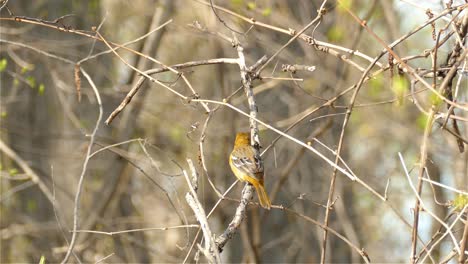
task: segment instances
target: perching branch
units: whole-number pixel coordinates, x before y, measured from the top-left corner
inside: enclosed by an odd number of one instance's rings
[[[242,46],[238,43],[235,37],[236,42],[235,44],[239,57],[238,61],[240,69],[242,84],[249,103],[250,116],[251,143],[259,156],[260,143],[258,135],[257,115],[258,109],[255,102],[252,83],[253,77],[252,73],[255,69],[253,67],[249,68],[246,65]],[[239,228],[246,215],[247,204],[253,199],[254,187],[247,182],[243,190],[240,203],[236,210],[235,216],[223,234],[216,239],[216,243],[218,247],[220,253],[228,240],[232,238]],[[254,66],[258,67],[262,65],[266,59],[266,57],[262,57]]]

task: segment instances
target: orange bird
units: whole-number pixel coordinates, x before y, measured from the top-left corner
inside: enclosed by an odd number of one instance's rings
[[[263,163],[260,156],[255,153],[257,153],[250,143],[250,133],[237,133],[234,145],[234,148],[230,155],[229,162],[231,169],[236,177],[241,181],[250,183],[254,186],[258,195],[259,202],[262,207],[269,210],[272,205],[264,187],[264,172]]]

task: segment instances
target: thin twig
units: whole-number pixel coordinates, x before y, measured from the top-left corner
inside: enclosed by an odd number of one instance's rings
[[[421,195],[422,190],[422,186],[424,175],[424,171],[426,168],[427,155],[428,147],[428,142],[432,127],[433,123],[434,114],[434,110],[432,108],[430,114],[427,119],[420,149],[420,161],[418,179],[416,192],[417,196]],[[420,207],[420,199],[417,197],[415,202],[414,213],[413,227],[412,234],[411,259],[411,263],[416,263],[416,253],[418,230],[419,219]]]
[[[75,196],[75,205],[73,211],[73,228],[71,241],[66,254],[63,260],[62,259],[62,264],[67,262],[73,250],[76,241],[77,235],[76,230],[78,230],[79,224],[79,220],[80,200],[85,176],[88,166],[90,160],[91,150],[94,144],[95,138],[101,122],[103,113],[102,101],[98,90],[91,78],[86,71],[82,68],[80,68],[82,74],[86,78],[92,89],[95,94],[97,101],[99,114],[95,126],[91,135],[90,134],[90,139],[86,154],[85,160],[84,160],[81,173],[79,179]]]
[[[453,224],[450,228],[445,222],[440,219],[426,206],[425,205],[417,191],[416,188],[412,182],[408,171],[404,162],[403,156],[399,153],[398,153],[401,164],[402,164],[405,175],[412,190],[416,197],[419,201],[420,206],[431,216],[443,226],[445,227],[446,231],[446,232],[444,236],[447,234],[449,234],[451,238],[457,252],[461,252],[457,241],[451,230],[453,226]],[[433,247],[431,249],[427,250],[427,255],[425,256],[429,255]],[[414,260],[417,261],[417,259]]]
[[[107,232],[103,231],[91,230],[78,230],[75,232],[80,233],[88,233],[106,235],[111,236],[121,234],[131,233],[135,232],[152,231],[165,231],[174,229],[197,228],[201,226],[193,224],[189,224],[187,225],[183,225],[164,227],[143,228],[142,228],[126,230]]]

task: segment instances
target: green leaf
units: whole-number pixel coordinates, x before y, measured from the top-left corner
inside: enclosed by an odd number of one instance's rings
[[[338,42],[342,40],[344,36],[344,31],[342,27],[336,26],[334,26],[330,28],[327,33],[327,36],[329,40],[334,42]]]
[[[243,6],[244,5],[244,1],[242,0],[231,0],[231,4],[235,7],[238,8]]]
[[[170,131],[169,135],[172,141],[175,142],[182,142],[184,140],[185,134],[181,128],[177,126],[173,126],[171,130]]]
[[[16,87],[19,85],[19,80],[16,78],[14,78],[13,82],[13,86]]]
[[[36,86],[36,80],[33,76],[29,76],[25,78],[27,79],[26,80],[28,84],[31,88],[35,88]]]
[[[439,97],[436,93],[432,92],[431,93],[429,96],[429,99],[432,105],[436,106],[437,107],[441,105],[443,101],[441,97]]]
[[[268,7],[268,8],[263,9],[262,14],[264,17],[270,16],[272,12],[272,9]]]
[[[409,88],[409,84],[406,78],[402,77],[404,76],[395,75],[393,78],[392,85],[392,89],[394,92],[397,98],[397,101],[398,105],[402,105],[404,101],[404,96],[408,90]]]
[[[9,171],[8,171],[11,176],[14,176],[18,174],[18,170],[15,168],[11,168],[13,169],[9,169]]]
[[[2,72],[6,69],[7,65],[7,60],[4,58],[0,60],[0,72]]]
[[[34,69],[35,67],[35,65],[33,64],[29,64],[29,63],[27,64],[21,68],[21,74],[23,74]]]
[[[39,264],[45,264],[46,262],[45,263],[45,259],[46,261],[45,256],[42,255],[40,259]]]
[[[370,80],[369,83],[369,87],[370,87],[369,91],[369,95],[374,98],[380,95],[382,92],[384,84],[384,79],[383,75],[378,75]]]
[[[39,95],[43,95],[45,90],[45,87],[43,83],[42,82],[39,86],[38,91]]]
[[[455,210],[460,211],[467,205],[468,205],[468,195],[459,194],[453,201],[452,204]]]
[[[252,10],[256,9],[256,3],[254,2],[248,2],[247,4],[247,8],[250,10]]]
[[[416,121],[417,126],[422,130],[426,130],[425,129],[427,122],[428,116],[427,116],[423,113],[421,113],[418,117]]]
[[[6,111],[2,111],[0,114],[1,119],[2,118],[6,118],[7,116],[7,112]]]
[[[338,11],[342,13],[346,13],[346,9],[351,9],[351,7],[353,4],[353,0],[342,0],[340,1],[339,2],[338,7]]]

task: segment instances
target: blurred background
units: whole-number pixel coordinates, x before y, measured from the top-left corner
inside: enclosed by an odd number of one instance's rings
[[[210,7],[209,2],[159,0],[9,1],[1,11],[0,38],[0,137],[1,141],[0,178],[0,263],[38,262],[42,255],[50,263],[60,262],[66,253],[73,225],[73,208],[78,182],[85,166],[80,211],[79,229],[109,232],[137,229],[171,227],[198,223],[185,199],[188,187],[181,170],[190,171],[186,159],[192,159],[200,176],[198,196],[207,213],[235,180],[227,162],[236,132],[249,130],[249,119],[227,107],[209,103],[210,115],[200,103],[182,99],[161,85],[146,81],[127,107],[108,126],[104,122],[135,85],[141,76],[111,52],[92,56],[109,49],[104,43],[78,33],[94,34],[92,26],[108,41],[121,44],[133,41],[169,21],[167,25],[127,46],[168,65],[220,58],[238,58],[237,51],[227,39],[235,35],[243,47],[248,66],[280,49],[292,37],[276,28],[299,31],[316,17],[323,1],[219,0],[212,2],[232,13]],[[389,57],[385,54],[370,72],[374,78],[365,82],[357,96],[344,136],[341,157],[362,181],[388,200],[384,202],[362,185],[338,172],[328,224],[358,248],[363,248],[373,262],[408,262],[410,258],[411,230],[416,199],[398,156],[400,152],[416,186],[427,113],[431,107],[431,92],[418,83],[411,89],[411,77],[396,66],[389,66]],[[363,20],[387,45],[448,9],[447,4],[462,5],[465,1],[342,0],[325,2],[326,13],[314,31],[314,26],[303,32],[325,45],[314,46],[299,38],[272,60],[253,84],[259,119],[281,130],[296,125],[286,133],[304,142],[309,142],[333,162],[336,157],[313,138],[336,151],[353,90],[302,119],[308,113],[357,83],[370,63],[385,48],[347,12],[347,8]],[[324,222],[333,168],[312,152],[283,137],[272,145],[278,134],[261,126],[260,138],[266,174],[265,185],[274,205],[281,205],[299,214],[273,208],[270,212],[252,204],[237,235],[227,243],[221,255],[224,262],[320,262],[324,230],[301,216]],[[110,235],[79,232],[71,261],[123,263],[160,263],[195,262],[197,247],[191,248],[199,228],[181,227],[167,230],[148,230]],[[243,90],[234,93],[242,86],[238,64],[213,64],[180,69],[197,93],[191,91],[180,75],[165,71],[151,76],[187,97],[229,102],[246,113],[250,110]],[[407,63],[415,69],[431,69],[435,53],[437,67],[443,67],[457,43],[452,22],[461,20],[467,13],[464,6],[458,11],[449,13],[401,42],[394,50],[401,58],[412,57]],[[442,126],[444,119],[436,119],[428,140],[426,168],[430,179],[466,192],[468,184],[467,154],[459,151],[456,138]],[[448,205],[458,193],[424,182],[422,196],[428,209],[449,224],[456,218],[456,210]],[[213,212],[209,220],[212,232],[220,236],[234,215],[244,184],[238,183]],[[327,240],[326,262],[363,262],[359,254],[340,238],[330,233]],[[98,100],[84,75],[80,74],[81,98],[79,102],[76,87],[75,64],[82,60],[81,65],[95,84],[102,100],[103,118],[99,123],[92,152],[113,144],[118,144],[96,154],[86,163],[87,151],[99,114]],[[441,227],[428,213],[420,212],[418,253]],[[129,64],[143,71],[162,67],[130,50],[118,49],[118,54]],[[436,262],[447,257],[455,246],[448,236],[435,246],[431,256]],[[466,102],[467,84],[465,73],[457,84],[458,92],[454,97],[459,102]],[[282,64],[316,66],[315,71],[282,72]],[[432,35],[447,27],[439,39],[452,34],[432,55],[428,53],[437,44]],[[37,19],[37,24],[12,20],[11,15]],[[457,223],[452,230],[459,241],[463,232],[463,225]],[[242,18],[252,19],[277,28],[255,26]],[[468,137],[464,120],[458,122],[461,137]],[[466,112],[456,109],[454,114],[466,119]],[[447,112],[444,103],[436,111]],[[360,51],[356,56],[345,51]]]

